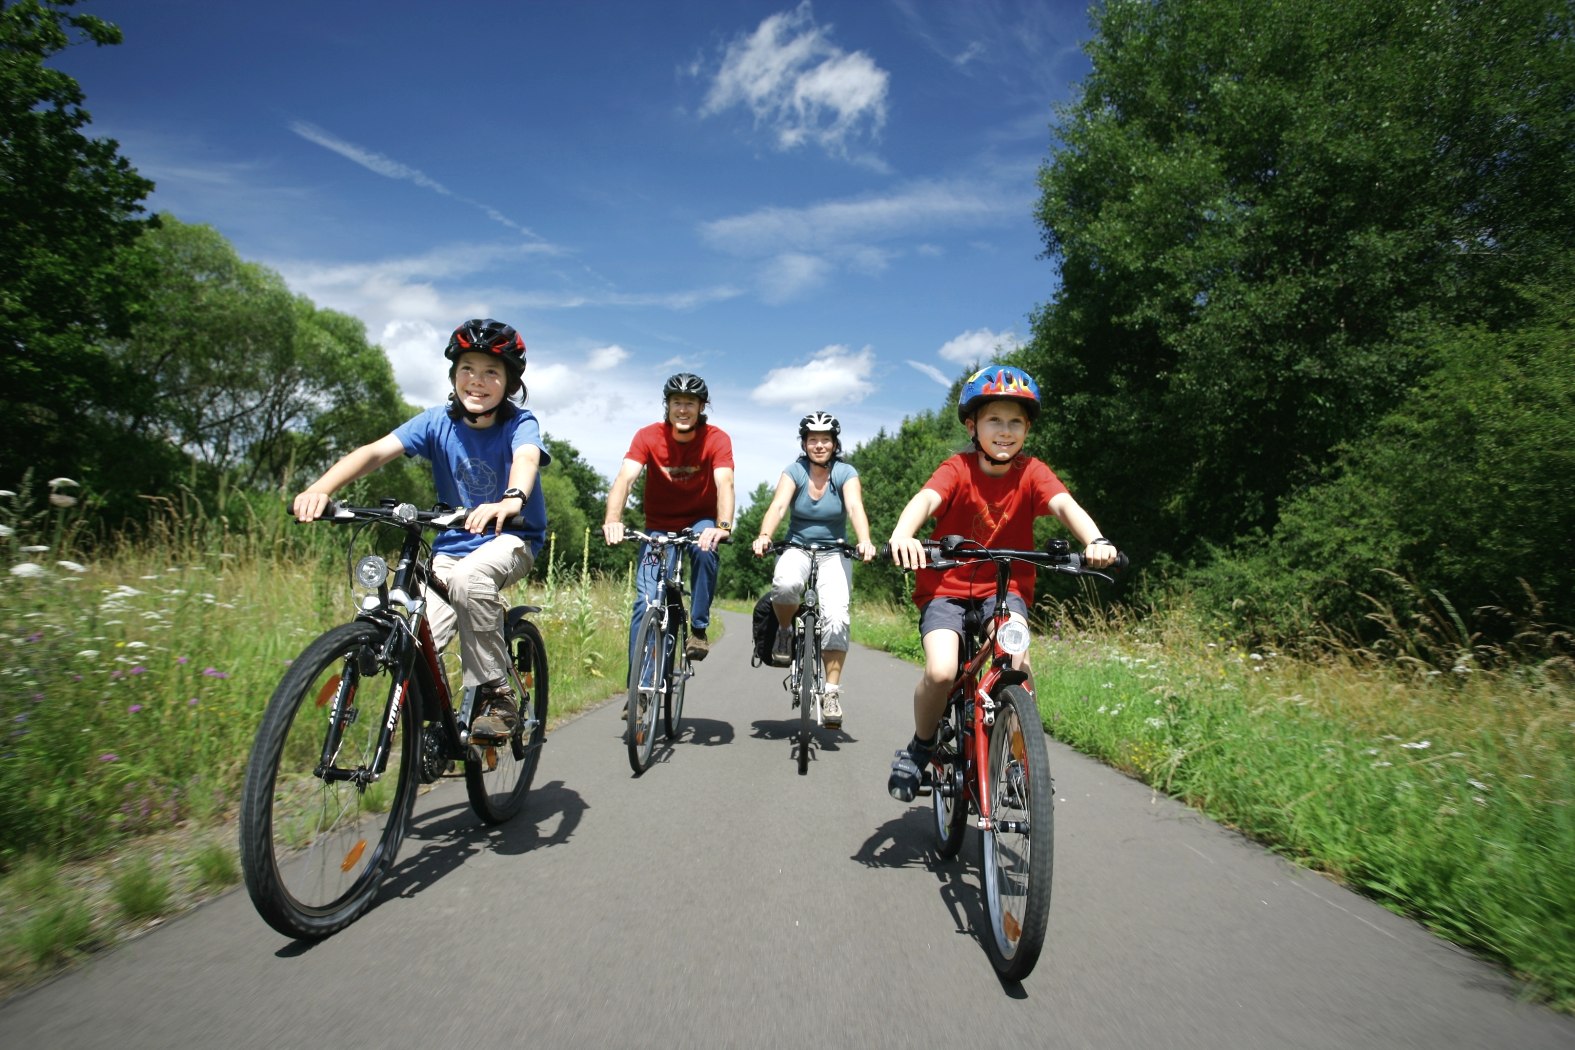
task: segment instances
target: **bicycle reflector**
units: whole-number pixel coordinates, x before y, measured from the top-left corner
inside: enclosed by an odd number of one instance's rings
[[[1026,652],[1030,643],[1030,633],[1027,623],[1018,615],[1013,613],[1007,622],[999,627],[996,634],[996,643],[1006,652],[1015,656]]]

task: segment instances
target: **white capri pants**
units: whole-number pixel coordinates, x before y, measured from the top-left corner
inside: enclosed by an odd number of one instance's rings
[[[824,650],[846,652],[849,646],[850,602],[852,567],[850,559],[834,551],[817,553],[819,561],[817,580],[819,600],[821,645]],[[788,606],[800,604],[810,569],[810,552],[791,548],[780,553],[775,566],[770,597],[773,604]]]
[[[522,537],[506,533],[496,536],[462,558],[437,553],[432,560],[434,574],[447,585],[453,606],[429,590],[429,623],[437,649],[441,652],[458,631],[464,687],[469,688],[505,678],[508,659],[503,633],[506,608],[501,592],[524,577],[533,565],[534,558]]]

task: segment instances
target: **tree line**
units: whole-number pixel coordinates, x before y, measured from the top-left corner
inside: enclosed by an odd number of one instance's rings
[[[1039,378],[1045,406],[1029,442],[1144,568],[1144,595],[1189,594],[1230,630],[1283,638],[1336,624],[1360,634],[1377,607],[1403,617],[1457,615],[1462,639],[1488,627],[1513,637],[1519,620],[1472,620],[1472,610],[1495,608],[1553,623],[1569,621],[1575,578],[1561,561],[1575,487],[1575,65],[1572,8],[1560,0],[1337,0],[1312,6],[1296,0],[1109,0],[1091,9],[1090,73],[1054,118],[1055,145],[1040,168],[1034,219],[1043,237],[1047,293],[1033,309],[1031,341],[1009,358]],[[355,320],[290,293],[276,273],[243,261],[215,230],[143,211],[151,187],[110,140],[91,138],[81,89],[47,60],[71,44],[118,45],[119,29],[63,0],[8,0],[0,6],[0,381],[9,403],[0,417],[0,478],[74,476],[91,485],[111,522],[135,521],[151,492],[251,492],[271,498],[409,416],[386,357]],[[950,395],[851,451],[878,539],[943,457],[965,445]],[[557,436],[542,481],[563,560],[579,563],[581,538],[599,524],[608,482]],[[769,567],[737,543],[725,549],[724,593],[753,597],[769,582]],[[889,566],[861,570],[861,590],[900,597],[906,582]],[[771,488],[740,495],[739,536],[754,536]],[[378,475],[379,493],[425,496],[420,471]],[[593,570],[627,561],[592,542]]]

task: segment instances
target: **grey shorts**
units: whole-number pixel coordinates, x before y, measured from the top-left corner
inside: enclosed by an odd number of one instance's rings
[[[993,595],[985,599],[974,601],[959,598],[939,597],[934,599],[920,611],[920,631],[921,637],[937,630],[949,630],[961,637],[965,634],[964,618],[970,606],[980,608],[985,622],[990,619],[995,607],[995,599]],[[1017,613],[1027,619],[1027,606],[1021,597],[1014,592],[1008,592],[1006,602],[1008,610]]]

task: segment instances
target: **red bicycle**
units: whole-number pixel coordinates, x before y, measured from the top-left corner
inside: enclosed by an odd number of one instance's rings
[[[1084,566],[1081,555],[1071,551],[1066,541],[1054,541],[1044,550],[991,549],[955,535],[924,543],[931,554],[930,567],[943,569],[970,562],[994,562],[997,600],[990,618],[970,610],[962,639],[961,666],[939,729],[938,742],[919,792],[932,797],[938,855],[949,860],[960,851],[969,814],[976,814],[989,929],[983,940],[997,973],[1004,979],[1021,981],[1032,971],[1043,948],[1050,908],[1054,845],[1053,782],[1046,743],[1028,672],[1013,666],[1015,658],[1027,651],[1031,639],[1027,623],[1007,610],[1006,601],[1011,564],[1019,560],[1063,574],[1111,577]]]

